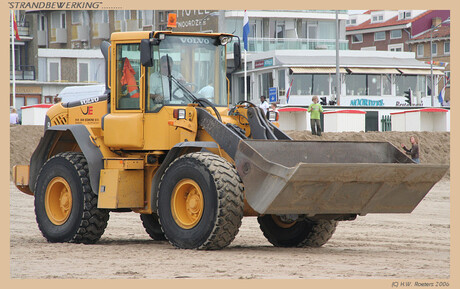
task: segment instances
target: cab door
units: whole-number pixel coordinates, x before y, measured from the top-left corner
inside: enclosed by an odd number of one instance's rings
[[[144,135],[143,131],[144,121],[143,113],[144,109],[144,77],[145,69],[140,62],[140,42],[133,43],[115,42],[112,47],[111,80],[112,87],[111,88],[111,113],[105,116],[103,124],[104,136],[106,145],[115,149],[142,149],[144,145]]]

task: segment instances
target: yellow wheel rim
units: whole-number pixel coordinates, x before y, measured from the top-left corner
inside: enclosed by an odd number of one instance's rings
[[[198,184],[194,181],[190,179],[183,179],[177,184],[173,190],[171,201],[171,209],[173,217],[175,221],[181,228],[186,229],[190,229],[194,227],[200,220],[202,216],[204,208],[204,204],[203,195],[201,190]]]
[[[295,225],[296,223],[296,221],[290,222],[286,222],[282,221],[280,217],[276,215],[271,215],[273,220],[277,226],[281,227],[286,229],[291,227]]]
[[[45,198],[45,209],[48,217],[51,222],[56,225],[61,225],[65,223],[69,217],[71,212],[72,204],[72,197],[71,190],[69,185],[65,179],[61,177],[54,177],[48,185],[46,189]]]

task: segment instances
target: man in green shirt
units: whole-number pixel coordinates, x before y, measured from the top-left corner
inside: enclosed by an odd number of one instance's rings
[[[317,103],[319,102],[318,96],[313,96],[312,99],[313,103],[308,107],[308,112],[312,113],[311,114],[310,118],[312,135],[316,135],[321,136],[321,131],[322,131],[321,127],[320,118],[320,113],[323,112],[323,108],[322,108],[321,104]]]

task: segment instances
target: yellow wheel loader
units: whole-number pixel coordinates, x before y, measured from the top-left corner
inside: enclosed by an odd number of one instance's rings
[[[229,245],[237,234],[243,216],[257,216],[263,235],[275,246],[287,247],[304,246],[320,247],[330,239],[339,221],[351,220],[369,213],[410,213],[448,169],[444,165],[418,165],[389,143],[353,142],[294,141],[279,129],[251,102],[242,102],[230,107],[226,69],[226,46],[235,38],[228,34],[183,33],[167,31],[163,32],[124,32],[112,34],[111,41],[102,43],[101,49],[106,61],[106,91],[103,95],[66,103],[58,103],[48,110],[45,122],[45,132],[28,165],[14,167],[14,182],[20,190],[35,197],[36,220],[43,235],[49,242],[95,243],[103,234],[111,212],[138,212],[148,234],[155,240],[167,240],[176,247],[190,249],[220,249]],[[239,40],[233,42],[236,67],[240,65]]]

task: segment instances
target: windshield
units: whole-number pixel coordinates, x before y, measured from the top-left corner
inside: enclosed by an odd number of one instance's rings
[[[180,35],[165,35],[165,39],[162,39],[159,46],[153,46],[153,66],[149,68],[149,75],[147,83],[150,96],[147,100],[148,102],[147,107],[149,111],[157,111],[164,105],[183,105],[192,102],[191,92],[196,98],[204,98],[219,106],[226,106],[227,102],[225,66],[225,47],[219,44],[218,38],[214,37],[207,37]]]

